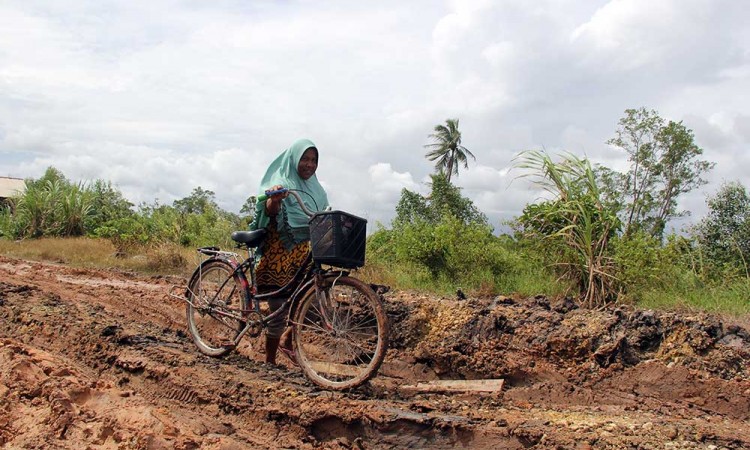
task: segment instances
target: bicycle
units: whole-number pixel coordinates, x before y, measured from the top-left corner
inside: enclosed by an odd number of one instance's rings
[[[305,205],[297,192],[289,191],[310,218],[311,250],[305,262],[286,285],[272,292],[259,293],[254,274],[257,248],[263,243],[266,230],[234,231],[231,236],[237,247],[247,249],[248,257],[242,262],[238,253],[223,251],[217,247],[201,247],[197,251],[208,258],[201,262],[192,275],[182,297],[169,293],[185,301],[188,329],[198,350],[212,357],[221,357],[232,351],[245,336],[258,337],[269,322],[281,314],[286,314],[287,326],[292,334],[292,348],[297,363],[307,378],[320,387],[333,390],[343,390],[358,387],[375,377],[384,359],[388,344],[388,321],[382,300],[369,285],[354,277],[346,270],[360,267],[364,262],[365,220],[340,211],[312,212]],[[274,312],[269,312],[267,299],[286,296],[287,300]],[[285,188],[259,196],[259,202]]]

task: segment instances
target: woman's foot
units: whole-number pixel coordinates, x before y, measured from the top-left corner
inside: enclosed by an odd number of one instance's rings
[[[286,356],[294,365],[299,365],[297,361],[297,357],[296,353],[293,349],[280,346],[279,349],[282,355]]]
[[[286,356],[293,364],[298,365],[296,352],[294,350],[292,346],[292,334],[293,332],[291,328],[288,328],[281,336],[279,349],[282,354]]]

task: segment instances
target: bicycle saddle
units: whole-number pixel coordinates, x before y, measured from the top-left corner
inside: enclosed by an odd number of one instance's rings
[[[231,239],[237,243],[244,244],[248,247],[258,247],[261,243],[265,237],[266,233],[266,229],[258,229],[260,230],[248,231],[236,231],[231,234]]]

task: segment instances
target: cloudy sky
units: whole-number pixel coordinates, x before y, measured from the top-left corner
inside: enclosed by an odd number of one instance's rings
[[[75,181],[109,179],[132,203],[168,203],[186,196],[197,186],[214,191],[221,207],[234,212],[256,191],[265,168],[276,155],[301,136],[314,140],[321,152],[318,174],[334,207],[389,225],[402,187],[424,193],[433,166],[424,156],[432,128],[450,118],[459,118],[464,144],[477,158],[455,181],[497,227],[540,195],[510,169],[514,155],[526,149],[566,150],[613,168],[625,168],[625,153],[606,145],[626,109],[644,106],[693,130],[706,159],[717,162],[708,186],[683,198],[682,207],[691,210],[695,221],[705,212],[705,199],[725,181],[739,180],[750,187],[750,27],[750,2],[743,0],[615,0],[379,1],[375,2],[235,0],[198,1],[3,0],[0,4],[0,176],[38,177],[51,165]]]

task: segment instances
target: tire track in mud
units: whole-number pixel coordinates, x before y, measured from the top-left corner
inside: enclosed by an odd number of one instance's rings
[[[147,304],[135,304],[133,299],[142,298],[143,285],[130,286],[127,282],[104,282],[77,268],[73,274],[50,276],[67,268],[32,262],[15,273],[25,284],[19,285],[3,282],[0,289],[4,298],[0,331],[31,350],[42,348],[67,360],[76,362],[78,371],[82,369],[115,391],[118,398],[127,399],[187,410],[192,414],[199,410],[208,410],[222,417],[220,434],[244,444],[272,448],[283,442],[294,448],[312,447],[322,444],[331,448],[402,448],[404,442],[403,431],[418,433],[405,441],[427,444],[441,442],[448,445],[455,440],[453,433],[444,430],[461,428],[450,420],[441,420],[438,413],[428,420],[391,407],[388,414],[377,413],[379,407],[366,404],[387,394],[375,388],[348,394],[323,392],[312,386],[295,369],[269,368],[241,354],[234,354],[222,360],[211,359],[198,354],[180,327],[175,327],[177,313],[153,306],[154,295]],[[150,434],[139,435],[133,427],[118,421],[118,425],[135,435],[130,440],[158,447],[158,442],[189,447],[191,442],[206,445],[205,439],[187,429],[166,431],[166,435],[175,435],[173,439]],[[258,440],[253,433],[244,433],[242,423],[250,423],[253,430],[273,434],[273,440]],[[45,446],[72,434],[41,433]],[[104,430],[100,434],[124,443],[126,432],[116,436]],[[366,410],[376,411],[363,416]]]
[[[749,386],[741,371],[726,379],[678,365],[671,370],[659,361],[623,365],[624,344],[601,337],[616,334],[616,319],[592,314],[593,322],[610,328],[604,333],[590,333],[584,317],[553,314],[536,300],[531,305],[493,302],[491,306],[404,297],[388,301],[395,339],[382,373],[372,384],[353,392],[335,393],[321,391],[306,381],[295,367],[270,368],[259,362],[259,341],[245,340],[250,343],[222,360],[199,355],[184,330],[182,305],[166,296],[170,286],[181,280],[125,274],[0,258],[0,390],[9,395],[0,404],[0,445],[80,448],[87,444],[129,446],[136,448],[496,448],[626,446],[659,448],[669,442],[681,448],[704,448],[707,444],[739,449],[749,445],[750,437],[742,427],[747,417],[746,392],[722,400],[729,390]],[[490,395],[407,394],[398,390],[399,385],[444,376],[459,378],[504,376],[509,387],[503,392]],[[681,385],[681,394],[673,402],[659,392],[666,382]],[[672,334],[651,330],[661,341],[648,351],[655,355]],[[689,386],[709,387],[713,397],[700,398]],[[9,417],[23,412],[27,420],[15,427]],[[693,355],[694,363],[718,367],[717,363]],[[565,330],[566,320],[579,328],[574,333]],[[47,390],[34,390],[35,385],[48,386]]]

